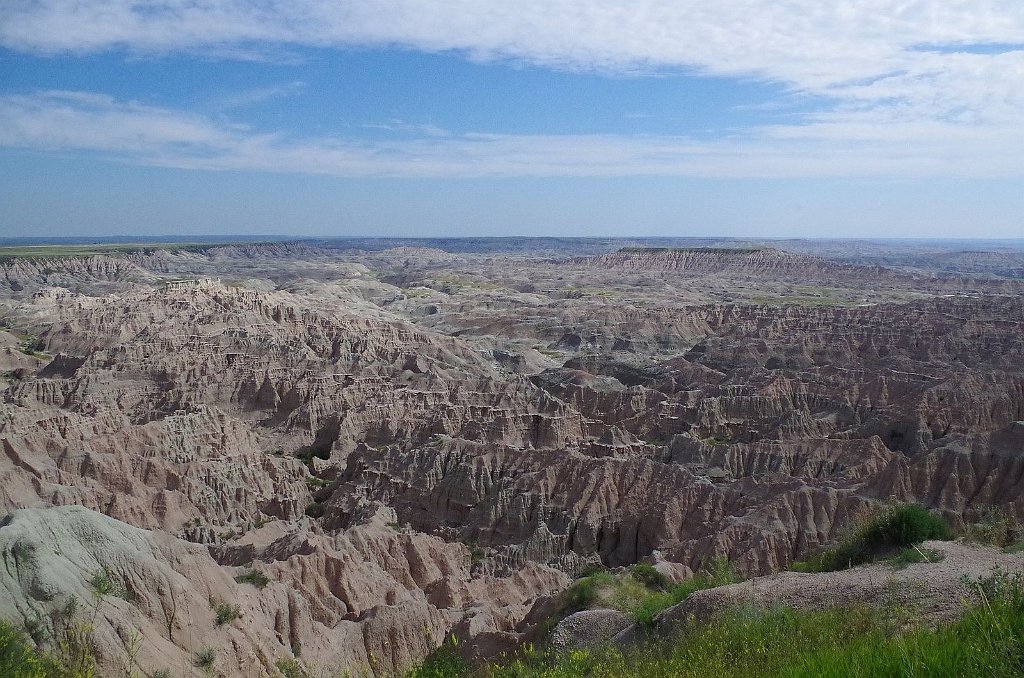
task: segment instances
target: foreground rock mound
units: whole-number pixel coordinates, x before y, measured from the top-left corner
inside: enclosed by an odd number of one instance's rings
[[[466,548],[423,535],[397,533],[378,521],[329,537],[273,529],[256,565],[266,580],[260,587],[234,580],[254,570],[222,567],[205,548],[157,531],[139,529],[81,507],[15,510],[0,526],[0,607],[6,616],[17,615],[41,642],[61,640],[63,631],[81,621],[94,628],[93,637],[102,675],[112,675],[127,663],[147,673],[163,668],[188,676],[197,654],[210,647],[216,651],[216,669],[225,675],[273,674],[278,660],[304,654],[315,658],[311,665],[346,666],[389,676],[417,663],[459,623],[476,632],[505,638],[505,648],[516,642],[514,627],[525,616],[531,598],[563,588],[565,575],[533,565],[508,578],[471,578]]]
[[[913,609],[925,620],[933,623],[956,619],[967,607],[981,602],[980,581],[1005,573],[1024,572],[1024,553],[1009,554],[995,548],[956,542],[926,541],[920,547],[921,551],[936,562],[922,562],[898,568],[884,562],[835,572],[813,573],[789,572],[754,578],[748,581],[696,592],[681,603],[662,612],[655,621],[663,628],[692,617],[702,621],[735,605],[747,605],[762,609],[777,607],[811,610],[833,607],[865,605]]]

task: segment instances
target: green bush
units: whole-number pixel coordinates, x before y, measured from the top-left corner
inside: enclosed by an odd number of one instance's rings
[[[216,621],[216,625],[220,626],[226,623],[229,623],[237,619],[240,613],[240,607],[236,605],[232,605],[215,597],[211,597],[209,601],[210,607],[215,613]]]
[[[605,571],[600,571],[589,576],[578,579],[567,589],[563,592],[561,599],[560,615],[564,617],[575,612],[587,609],[597,600],[599,587],[604,586],[614,586],[614,576]]]
[[[105,568],[94,574],[90,581],[90,584],[96,596],[101,597],[107,595],[111,595],[123,598],[127,598],[127,591],[123,584],[114,578],[110,571]]]
[[[260,571],[255,569],[250,569],[242,574],[237,576],[234,578],[237,583],[247,583],[252,585],[259,589],[263,588],[269,583],[270,579]]]
[[[968,541],[1000,547],[1012,548],[1019,538],[1019,526],[1014,518],[1003,507],[989,507],[981,513],[976,522],[966,523],[964,531],[964,538]]]
[[[210,647],[206,647],[194,653],[193,662],[198,668],[207,669],[211,669],[216,659],[216,650]]]
[[[670,583],[666,576],[657,570],[654,566],[644,563],[638,563],[631,567],[630,572],[634,579],[635,579],[649,588],[657,590],[668,590]]]
[[[286,678],[309,678],[309,675],[296,659],[281,657],[274,663],[279,672]]]
[[[59,637],[52,652],[36,648],[26,634],[7,621],[0,620],[0,675],[4,678],[94,678],[96,674],[96,665],[91,627],[83,624],[69,624]]]
[[[605,572],[606,568],[602,565],[597,563],[591,563],[586,565],[575,575],[575,579],[579,579],[593,575],[601,572]]]
[[[949,540],[955,536],[945,520],[917,504],[898,504],[886,507],[872,516],[840,541],[839,545],[823,552],[811,560],[793,565],[793,571],[816,572],[841,570],[869,562],[881,556],[891,555],[900,550],[930,539]]]
[[[634,619],[639,626],[646,628],[653,627],[655,616],[665,609],[681,602],[697,591],[726,585],[739,581],[728,560],[723,557],[716,557],[707,566],[703,568],[692,578],[673,587],[667,592],[655,593],[647,596],[642,599],[633,611]]]
[[[407,678],[454,678],[471,675],[472,668],[470,664],[458,654],[457,648],[458,642],[453,636],[430,654],[424,663],[407,674]]]
[[[12,678],[43,678],[47,675],[43,659],[39,656],[28,637],[22,632],[7,622],[0,620],[0,666],[4,670],[3,675]]]

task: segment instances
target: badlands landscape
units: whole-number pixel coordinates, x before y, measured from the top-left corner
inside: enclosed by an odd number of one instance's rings
[[[840,541],[863,515],[888,502],[920,504],[962,534],[998,513],[1008,526],[1024,520],[1024,244],[1008,242],[532,239],[349,240],[260,244],[14,247],[0,252],[0,616],[48,648],[78,619],[88,620],[99,675],[405,676],[446,642],[467,661],[489,661],[556,638],[572,647],[573,625],[559,624],[574,579],[601,569],[617,574],[643,563],[675,584],[725,562],[737,578],[766,582],[768,601],[819,606],[832,596],[810,585],[825,575],[784,572]],[[947,545],[947,570],[934,595],[961,596],[956,577],[1024,567],[1016,555],[960,544]],[[746,589],[725,586],[664,612],[664,619],[700,613],[712,598],[747,598]],[[846,596],[855,588],[850,569],[829,584]],[[882,595],[887,574],[878,574],[865,597]]]

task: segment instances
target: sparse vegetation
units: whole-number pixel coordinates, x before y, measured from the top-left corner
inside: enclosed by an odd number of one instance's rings
[[[930,539],[947,540],[952,539],[954,535],[949,525],[939,516],[931,513],[922,506],[913,504],[890,505],[869,516],[856,527],[834,548],[826,550],[811,560],[794,563],[791,570],[808,572],[821,572],[845,569],[883,557],[894,555],[904,549]]]
[[[252,585],[259,589],[263,588],[268,584],[270,580],[265,574],[258,570],[254,569],[250,569],[242,574],[237,576],[234,578],[237,583],[247,583]]]
[[[210,647],[205,647],[195,653],[193,657],[193,661],[196,667],[207,670],[212,669],[214,663],[216,659],[216,650]]]
[[[123,598],[127,597],[127,591],[121,582],[114,578],[110,571],[105,568],[94,574],[90,581],[90,585],[95,595],[99,597],[111,595]]]
[[[995,546],[1003,548],[1011,548],[1018,544],[1024,549],[1024,543],[1020,542],[1020,527],[1017,522],[1004,508],[991,506],[981,513],[977,521],[965,524],[964,537],[967,541]]]
[[[309,674],[295,658],[284,657],[276,659],[275,666],[282,675],[286,678],[309,678]]]
[[[96,674],[96,664],[91,625],[81,623],[74,623],[70,621],[58,630],[58,636],[54,638],[49,651],[38,647],[44,639],[33,638],[7,621],[0,620],[0,674],[5,678],[94,678]]]
[[[737,578],[726,558],[716,558],[692,578],[672,587],[665,577],[650,565],[637,565],[630,569],[629,576],[616,576],[604,570],[579,578],[563,593],[558,617],[562,618],[578,611],[599,606],[613,608],[632,615],[639,624],[646,626],[651,625],[656,614],[670,606],[679,603],[695,591],[736,582]]]
[[[211,597],[209,601],[211,610],[215,611],[216,625],[220,626],[226,623],[229,623],[237,619],[240,613],[240,607],[236,605],[232,605],[215,597]]]
[[[887,561],[898,569],[906,567],[912,564],[921,563],[933,563],[940,562],[945,558],[944,554],[934,549],[921,548],[916,545],[912,545],[905,548]]]
[[[35,546],[27,542],[19,540],[12,545],[11,551],[16,563],[32,564],[35,559]]]
[[[665,590],[669,588],[670,584],[666,576],[657,570],[654,566],[644,563],[637,563],[629,570],[632,577],[649,588],[656,590]]]
[[[442,678],[468,676],[472,675],[472,666],[457,653],[458,641],[453,635],[433,652],[429,656],[423,664],[408,673],[407,678]]]
[[[761,612],[740,606],[705,623],[694,620],[683,624],[678,635],[665,640],[654,640],[627,650],[613,648],[596,651],[577,650],[558,657],[529,647],[515,659],[501,665],[474,667],[432,660],[409,675],[415,678],[711,678],[725,675],[734,678],[842,678],[848,676],[898,676],[912,678],[1024,675],[1024,587],[1021,576],[998,573],[976,583],[983,603],[969,610],[961,620],[933,627],[917,622],[903,611],[861,607],[808,611],[775,608]]]
[[[313,501],[307,505],[304,511],[305,515],[311,518],[318,518],[324,516],[325,510],[323,504],[317,501]]]

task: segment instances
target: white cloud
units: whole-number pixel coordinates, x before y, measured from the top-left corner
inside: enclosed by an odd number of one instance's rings
[[[557,68],[627,73],[638,70],[678,69],[692,73],[768,80],[827,102],[827,110],[792,125],[749,130],[740,138],[711,143],[664,137],[573,136],[559,137],[515,136],[446,137],[425,132],[420,140],[369,145],[341,139],[298,139],[247,132],[186,114],[121,102],[93,104],[47,95],[5,99],[3,106],[19,127],[0,131],[6,145],[89,148],[135,161],[207,167],[261,167],[355,175],[632,174],[781,175],[824,174],[1022,175],[1020,130],[1024,128],[1024,49],[1006,48],[1024,45],[1024,2],[1013,0],[571,0],[260,0],[5,0],[0,6],[0,46],[38,53],[93,52],[122,47],[141,52],[183,51],[252,57],[307,46],[331,48],[392,45],[433,52],[455,50],[475,59],[510,59]],[[61,119],[80,118],[81,128],[57,128]],[[37,108],[38,120],[22,119],[19,107]],[[1002,45],[989,54],[976,46]]]
[[[874,113],[855,112],[827,116],[808,125],[767,127],[725,140],[701,141],[683,137],[636,135],[513,135],[481,134],[453,135],[430,129],[423,137],[404,140],[367,141],[332,137],[296,138],[282,134],[269,134],[180,111],[152,107],[90,93],[54,91],[33,94],[0,96],[0,146],[34,149],[97,152],[124,162],[191,169],[290,172],[356,177],[458,177],[662,175],[728,177],[860,176],[864,177],[1013,176],[1024,174],[1024,142],[1016,126],[971,127],[936,121],[877,124]]]

